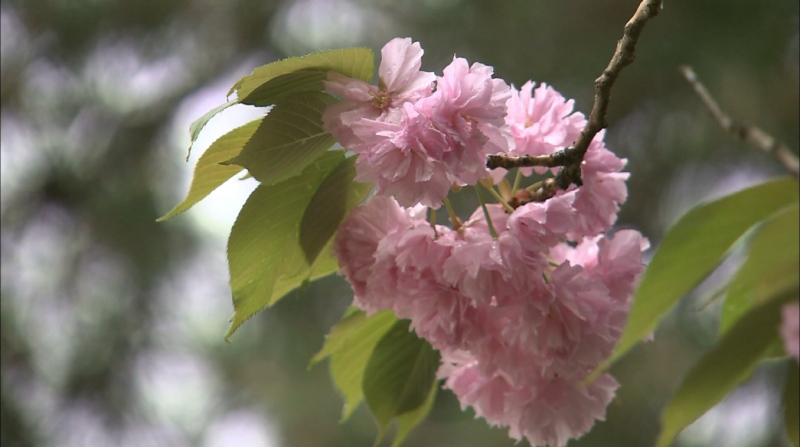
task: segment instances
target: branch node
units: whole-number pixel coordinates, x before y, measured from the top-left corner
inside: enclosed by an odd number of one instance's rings
[[[591,142],[599,131],[608,127],[607,114],[611,90],[616,79],[623,68],[635,60],[635,46],[640,34],[648,19],[657,15],[662,5],[662,0],[642,0],[633,16],[625,25],[622,39],[618,41],[615,51],[607,67],[603,70],[602,75],[595,80],[595,96],[593,106],[586,125],[577,140],[569,147],[548,156],[529,156],[515,157],[503,155],[489,155],[486,166],[491,169],[502,167],[508,169],[515,167],[544,166],[549,167],[562,166],[555,178],[543,181],[541,188],[533,192],[528,201],[543,201],[555,195],[557,189],[566,190],[572,184],[582,186],[580,165]]]

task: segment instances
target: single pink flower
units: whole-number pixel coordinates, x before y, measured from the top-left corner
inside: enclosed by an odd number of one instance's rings
[[[605,420],[606,408],[613,399],[619,384],[610,374],[603,374],[586,387],[578,381],[570,381],[560,378],[543,380],[535,387],[522,387],[509,394],[506,402],[507,424],[510,428],[509,435],[519,441],[523,436],[534,446],[564,447],[572,439],[579,438],[590,430],[596,421]]]
[[[572,206],[575,199],[575,194],[564,194],[552,198],[542,203],[536,202],[531,202],[517,208],[508,220],[508,225],[511,231],[519,241],[524,252],[530,257],[540,257],[543,251],[558,244],[573,227],[576,216],[576,211]]]
[[[506,103],[508,110],[505,120],[513,137],[515,146],[511,154],[516,156],[527,155],[548,155],[569,146],[576,140],[586,123],[585,117],[579,112],[573,113],[574,100],[567,100],[559,93],[551,87],[544,83],[534,90],[535,82],[529,81],[523,85],[519,91],[512,87],[511,96]],[[545,172],[547,168],[539,167],[534,169],[540,174]],[[525,169],[529,175],[531,169]]]
[[[432,93],[435,78],[434,73],[420,71],[423,51],[418,42],[412,43],[411,38],[395,38],[386,44],[381,51],[382,58],[379,68],[380,86],[374,86],[361,80],[348,77],[336,72],[329,72],[325,87],[326,91],[335,94],[343,99],[341,103],[329,105],[322,116],[324,126],[345,148],[350,149],[359,144],[359,140],[354,134],[362,119],[382,121],[399,122],[401,110],[405,102],[414,102]]]
[[[509,435],[518,440],[526,437],[532,446],[564,447],[570,439],[581,437],[592,427],[596,420],[604,420],[606,408],[615,395],[616,388],[620,385],[608,374],[603,374],[586,387],[579,382],[562,378],[535,376],[516,385],[502,370],[490,375],[482,374],[479,361],[465,351],[443,352],[443,363],[438,375],[446,378],[445,387],[451,389],[458,398],[463,408],[473,406],[477,417],[484,417],[489,424],[509,427]]]
[[[370,120],[362,120],[360,125],[354,128],[355,135],[360,143],[351,148],[360,154],[356,164],[357,175],[355,180],[376,184],[378,194],[394,196],[402,206],[411,206],[419,203],[434,208],[440,208],[443,199],[448,193],[453,182],[453,177],[445,160],[450,147],[447,136],[433,127],[427,118],[416,112],[410,103],[406,103],[403,109],[400,124]]]
[[[340,268],[340,273],[344,275],[353,288],[357,300],[366,293],[367,280],[372,276],[372,267],[375,262],[375,253],[381,240],[388,234],[411,223],[411,219],[405,210],[399,206],[394,199],[387,197],[373,197],[365,204],[354,208],[348,217],[340,226],[335,237],[332,251],[333,255],[338,261]]]
[[[595,270],[600,276],[603,282],[609,290],[612,297],[616,300],[626,302],[630,299],[634,291],[638,278],[644,270],[644,266],[641,253],[649,248],[649,241],[637,231],[629,229],[623,229],[615,232],[612,238],[604,237],[598,241],[598,265]]]
[[[417,102],[416,108],[433,122],[437,129],[451,136],[453,142],[452,149],[457,153],[449,167],[460,184],[474,184],[480,179],[490,174],[485,165],[485,158],[487,154],[507,151],[510,137],[504,124],[506,109],[505,104],[510,94],[510,88],[503,80],[492,78],[493,68],[479,63],[469,66],[464,58],[454,58],[453,62],[443,70],[443,76],[437,78],[436,93]]]
[[[581,165],[583,185],[575,191],[576,196],[573,205],[577,212],[575,226],[568,236],[573,240],[578,240],[584,236],[593,236],[610,229],[616,220],[620,205],[627,200],[627,188],[626,183],[629,173],[620,172],[624,167],[627,160],[619,158],[606,148],[603,142],[604,131],[601,131],[590,144]]]

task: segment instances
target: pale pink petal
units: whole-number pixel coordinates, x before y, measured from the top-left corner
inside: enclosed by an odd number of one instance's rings
[[[780,333],[782,337],[786,353],[794,358],[800,364],[800,304],[796,301],[794,302],[785,304],[782,309],[782,320],[780,328]]]
[[[372,267],[375,262],[375,253],[381,240],[388,234],[410,223],[410,219],[394,199],[384,197],[373,197],[364,205],[359,206],[353,209],[347,219],[340,225],[334,240],[332,252],[334,257],[339,261],[340,273],[344,275],[352,287],[357,299],[366,293],[367,280],[372,276]]]

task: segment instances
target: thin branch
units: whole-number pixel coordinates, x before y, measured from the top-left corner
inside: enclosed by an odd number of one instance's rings
[[[780,162],[791,175],[798,179],[800,168],[800,163],[797,156],[783,143],[777,140],[756,126],[737,122],[730,118],[720,107],[703,84],[699,80],[690,66],[681,66],[679,70],[721,127],[727,132],[739,139],[766,153],[770,154]]]
[[[562,149],[552,154],[536,156],[527,155],[518,157],[502,155],[488,155],[487,165],[490,169],[501,168],[510,169],[516,167],[531,167],[535,166],[550,167],[555,167],[564,166],[568,161],[568,153],[566,149]]]
[[[615,51],[607,67],[595,81],[595,94],[594,103],[587,123],[577,140],[571,146],[553,154],[545,156],[510,157],[502,155],[490,155],[486,165],[491,169],[502,167],[507,168],[525,166],[544,166],[549,167],[562,166],[555,178],[544,181],[542,189],[534,193],[535,200],[543,201],[555,195],[557,189],[567,189],[571,184],[582,185],[580,165],[591,142],[597,133],[608,126],[607,115],[611,90],[621,70],[635,60],[635,47],[641,32],[648,20],[656,16],[662,8],[662,0],[642,0],[633,16],[625,25],[623,37],[619,40]]]

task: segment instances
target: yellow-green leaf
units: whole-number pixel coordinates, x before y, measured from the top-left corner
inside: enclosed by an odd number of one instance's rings
[[[185,199],[168,213],[157,220],[161,221],[170,219],[187,210],[204,198],[214,190],[242,170],[240,166],[219,164],[237,156],[261,123],[261,118],[231,131],[218,139],[205,151],[196,164],[192,181],[189,191]]]
[[[778,327],[781,321],[781,306],[790,299],[797,299],[799,291],[795,288],[778,298],[752,308],[746,315],[742,316],[715,346],[699,360],[687,376],[663,411],[661,419],[662,427],[657,446],[662,447],[669,446],[682,429],[693,422],[720,401],[739,384],[748,379],[759,362],[767,357],[770,347],[778,337]]]
[[[323,182],[312,199],[302,219],[300,230],[300,244],[309,262],[314,262],[325,245],[329,243],[340,225],[351,209],[363,201],[373,186],[365,183],[357,183],[353,181],[356,173],[355,168],[355,157],[351,157],[337,167]]]
[[[345,400],[342,418],[342,422],[347,420],[363,399],[362,381],[367,363],[376,345],[388,330],[393,327],[397,320],[392,311],[379,312],[368,318],[365,312],[351,308],[338,324],[331,331],[328,335],[322,349],[310,360],[309,368],[330,355],[330,370],[333,381],[342,394]]]
[[[780,179],[743,190],[715,201],[695,207],[686,214],[668,232],[645,273],[641,284],[633,299],[630,315],[618,345],[611,357],[598,370],[605,368],[618,359],[655,328],[658,321],[671,309],[674,304],[710,273],[739,238],[754,225],[785,207],[798,201],[798,182],[793,179]]]
[[[199,136],[200,133],[207,123],[215,116],[229,107],[236,104],[238,101],[229,101],[214,108],[193,122],[190,126],[189,132],[190,136],[190,146],[187,152],[187,162],[191,152],[192,146]]]
[[[235,83],[228,95],[236,92],[240,102],[262,105],[270,105],[275,98],[270,99],[270,94],[282,94],[282,90],[287,90],[291,92],[313,90],[322,90],[322,78],[313,78],[314,71],[324,72],[335,71],[350,77],[361,79],[367,82],[371,81],[374,71],[374,55],[370,49],[362,47],[355,47],[311,54],[306,56],[289,58],[274,62],[257,68],[249,75],[244,77]],[[304,79],[308,84],[303,83],[303,73],[298,77],[299,81],[291,77],[285,78],[278,78],[284,75],[300,71],[312,75],[310,80]],[[286,82],[295,82],[301,85],[287,86]],[[277,81],[268,86],[264,85],[273,80]]]
[[[436,380],[435,375],[439,365],[440,355],[428,342],[417,337],[414,333],[409,331],[410,320],[399,320],[383,337],[375,347],[364,371],[363,383],[364,399],[378,422],[382,433],[391,421],[403,414],[417,409],[424,404],[429,395],[431,387]]]
[[[311,199],[324,178],[345,160],[343,153],[338,151],[325,154],[306,168],[301,175],[273,185],[261,185],[251,194],[234,223],[228,243],[228,255],[231,287],[235,312],[226,339],[246,320],[263,308],[275,303],[280,297],[275,295],[276,283],[284,290],[289,286],[281,280],[293,280],[295,288],[311,277],[312,266],[308,264],[298,241],[300,222]]]
[[[438,393],[439,382],[435,380],[423,405],[414,410],[404,413],[398,417],[398,429],[391,447],[400,447],[407,436],[412,430],[428,416],[432,408]]]
[[[323,127],[321,117],[326,106],[338,100],[329,95],[321,92],[305,92],[289,97],[275,105],[241,151],[239,155],[227,162],[244,167],[260,182],[267,185],[274,184],[299,174],[309,164],[331,147],[337,141]]]
[[[784,209],[762,225],[752,242],[747,259],[729,286],[727,296],[724,303],[720,325],[720,333],[724,334],[734,323],[754,305],[779,295],[786,290],[797,286],[800,281],[800,222],[797,203]]]

